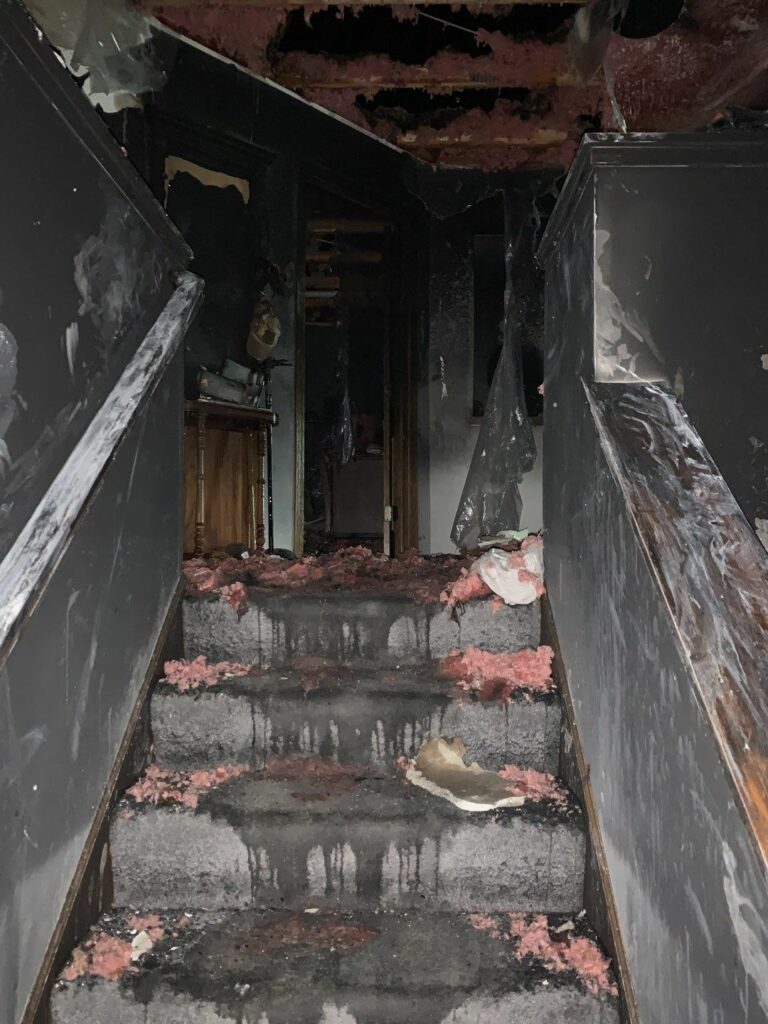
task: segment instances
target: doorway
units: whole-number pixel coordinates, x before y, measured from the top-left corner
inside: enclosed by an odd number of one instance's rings
[[[308,190],[302,293],[304,331],[302,360],[303,394],[296,395],[303,411],[303,442],[300,452],[303,500],[301,538],[305,554],[322,553],[358,543],[380,553],[392,554],[391,477],[389,395],[390,337],[392,326],[391,224],[364,207],[317,187]]]

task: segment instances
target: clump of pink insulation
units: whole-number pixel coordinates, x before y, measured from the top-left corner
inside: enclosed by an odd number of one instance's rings
[[[455,607],[477,599],[488,597],[492,592],[490,588],[473,569],[463,568],[458,579],[448,585],[440,594],[440,600],[451,609]]]
[[[618,990],[610,972],[610,961],[594,940],[586,936],[576,934],[572,922],[565,928],[551,929],[546,915],[535,915],[529,918],[526,914],[513,913],[506,915],[490,915],[472,914],[469,919],[472,926],[494,939],[509,941],[515,943],[514,954],[519,961],[533,960],[555,973],[575,972],[587,990],[596,996],[605,995],[618,996]]]
[[[182,805],[193,809],[197,807],[201,796],[212,788],[225,783],[249,771],[249,765],[222,765],[210,770],[198,770],[190,773],[167,770],[152,764],[138,781],[126,792],[137,804],[150,803],[154,805],[171,804]]]
[[[547,693],[555,689],[550,669],[554,651],[546,646],[514,652],[496,654],[471,646],[463,652],[457,651],[438,662],[438,672],[443,678],[452,679],[460,689],[476,693],[482,700],[507,700],[520,691]]]
[[[507,765],[497,773],[501,778],[510,782],[512,791],[529,799],[539,801],[543,800],[550,801],[560,808],[568,805],[568,792],[557,780],[553,775],[533,769],[522,769],[514,765]]]
[[[490,595],[488,588],[477,577],[466,583],[472,560],[470,556],[446,555],[425,557],[412,550],[396,558],[375,554],[365,546],[353,546],[327,554],[291,560],[259,553],[247,558],[191,558],[184,563],[184,573],[188,588],[193,593],[218,593],[239,611],[247,600],[247,588],[258,590],[298,590],[313,593],[347,590],[380,594],[399,594],[421,603],[438,602],[441,598],[452,607],[457,603]],[[454,593],[454,586],[461,583],[458,597]]]
[[[62,981],[72,982],[86,975],[96,976],[112,981],[119,980],[126,972],[133,972],[138,969],[133,962],[133,949],[131,940],[111,935],[98,928],[93,928],[87,939],[74,950],[71,960],[59,976]]]
[[[218,663],[208,664],[207,659],[202,655],[190,661],[184,659],[167,661],[164,666],[165,681],[174,686],[181,692],[185,692],[215,686],[228,677],[247,675],[251,671],[251,667],[240,663],[223,661]]]

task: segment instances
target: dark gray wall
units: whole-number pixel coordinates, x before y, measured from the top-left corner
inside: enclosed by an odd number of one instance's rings
[[[19,1020],[71,881],[179,579],[181,542],[181,469],[180,416],[182,390],[180,356],[129,434],[48,588],[0,675],[0,739],[2,782],[0,786],[0,935],[0,1020]]]
[[[608,463],[583,387],[595,378],[596,274],[611,288],[613,279],[596,261],[594,212],[604,177],[590,174],[590,156],[582,153],[546,240],[547,271],[544,508],[548,589],[594,795],[620,922],[643,1023],[752,1024],[768,1020],[768,902],[764,869],[736,801],[731,775],[723,762],[708,712],[700,699],[690,661],[681,648],[679,630],[640,538],[626,497]],[[674,569],[681,590],[691,594],[689,621],[696,621],[696,587],[701,583],[695,545],[728,544],[713,527],[713,537],[692,535],[689,560],[678,558]],[[678,529],[676,508],[669,504],[657,518],[660,533]],[[611,238],[618,250],[628,244],[616,222]],[[675,239],[680,262],[684,260],[685,235]],[[683,461],[664,466],[686,473]],[[688,372],[697,374],[691,355]]]
[[[0,240],[0,556],[4,555],[174,288],[168,273],[179,264],[179,245],[169,224],[148,200],[146,187],[128,170],[125,159],[61,68],[52,67],[53,56],[34,34],[19,5],[5,0],[0,5],[0,121],[7,131],[0,168],[0,193],[3,197],[3,225]]]
[[[610,277],[610,288],[597,290],[597,320],[611,336],[620,332],[631,353],[637,350],[639,335],[646,350],[637,367],[641,377],[665,376],[675,390],[750,522],[768,517],[768,371],[761,358],[767,355],[768,290],[763,272],[768,223],[768,143],[734,144],[717,135],[711,143],[713,155],[704,161],[687,145],[674,154],[654,156],[654,166],[633,166],[630,162],[597,170],[598,281]]]
[[[0,652],[0,1020],[13,1024],[21,1018],[107,782],[180,576],[181,526],[181,353],[141,410],[98,484],[57,568],[12,646]],[[4,555],[134,353],[173,290],[172,273],[184,266],[186,251],[149,192],[16,3],[0,0],[0,117],[7,128],[0,167],[4,215],[0,243],[0,483],[1,492],[0,557]]]

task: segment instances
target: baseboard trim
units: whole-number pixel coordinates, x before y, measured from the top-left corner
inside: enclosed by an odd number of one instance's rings
[[[570,750],[566,755],[561,750],[561,769],[580,800],[587,820],[588,832],[587,860],[592,862],[597,870],[600,908],[589,907],[589,903],[594,901],[594,891],[589,891],[589,882],[585,879],[585,905],[590,916],[604,922],[604,928],[597,927],[599,936],[611,954],[618,977],[622,1003],[622,1016],[626,1024],[641,1024],[639,1013],[620,927],[616,905],[589,775],[589,766],[586,762],[575,717],[573,703],[559,645],[553,613],[547,598],[542,601],[542,642],[551,646],[554,652],[553,673],[560,690],[570,742]],[[564,764],[567,759],[571,761],[579,778],[573,779]]]
[[[180,630],[174,644],[173,628],[180,625],[181,599],[184,592],[184,583],[181,579],[171,600],[167,614],[153,651],[122,741],[119,748],[102,797],[97,809],[60,914],[20,1024],[50,1024],[50,991],[57,975],[72,949],[111,902],[112,889],[111,864],[109,853],[109,815],[117,799],[146,765],[149,752],[148,701],[152,685],[160,675],[159,665],[170,656],[179,656]]]

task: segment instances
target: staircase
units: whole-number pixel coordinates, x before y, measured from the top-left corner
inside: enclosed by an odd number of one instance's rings
[[[462,692],[439,672],[440,658],[473,645],[494,652],[538,646],[539,606],[513,608],[476,600],[454,618],[443,605],[417,605],[399,597],[250,593],[247,608],[235,609],[216,596],[186,598],[184,612],[186,657],[206,656],[203,685],[183,666],[156,687],[151,708],[156,764],[125,794],[112,819],[111,842],[115,907],[76,949],[51,995],[54,1024],[219,1024],[432,1024],[615,1024],[619,1017],[614,981],[581,913],[585,852],[584,823],[574,798],[528,799],[522,807],[471,814],[409,782],[403,768],[429,737],[459,735],[467,746],[467,758],[495,771],[509,764],[552,774],[557,771],[561,709],[556,693],[515,693],[504,702]],[[230,674],[209,667],[231,659]]]

